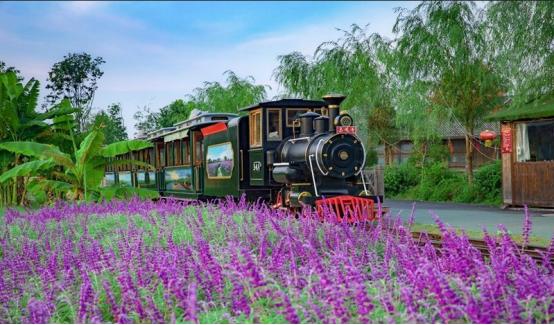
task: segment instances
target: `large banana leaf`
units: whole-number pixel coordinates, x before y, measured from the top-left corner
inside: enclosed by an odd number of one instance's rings
[[[48,112],[40,114],[39,116],[43,119],[47,119],[60,117],[65,116],[71,116],[68,114],[71,114],[79,111],[79,109],[75,108],[72,107],[70,102],[67,98],[63,100],[58,104],[52,107]]]
[[[77,165],[84,165],[88,159],[97,154],[101,147],[104,141],[104,133],[93,130],[81,143],[80,147],[76,153],[76,159]]]
[[[8,167],[10,163],[13,163],[14,159],[14,154],[10,152],[4,150],[0,150],[0,170],[3,170]]]
[[[44,203],[47,199],[46,192],[52,191],[58,193],[62,193],[73,190],[74,188],[71,184],[66,182],[46,179],[37,177],[31,179],[27,185],[27,189],[29,193],[33,196],[33,201],[40,204]]]
[[[104,177],[105,173],[105,158],[99,157],[100,156],[95,156],[84,165],[86,169],[86,182],[87,188],[92,188],[99,187]]]
[[[148,141],[135,139],[133,140],[126,140],[113,143],[106,146],[101,150],[101,155],[104,157],[110,158],[133,151],[141,150],[143,149],[152,147],[152,143]]]
[[[15,177],[22,176],[26,176],[35,175],[44,170],[52,167],[56,164],[50,159],[48,160],[35,160],[28,162],[20,164],[5,172],[0,176],[0,184]]]
[[[37,181],[37,186],[44,191],[51,190],[61,192],[72,190],[74,188],[72,184],[66,182],[54,180],[44,179],[42,179]]]
[[[0,82],[3,87],[0,87],[0,91],[2,91],[6,97],[12,100],[18,97],[23,91],[23,86],[19,82],[15,73],[11,71],[0,75]]]
[[[18,142],[8,142],[0,143],[0,148],[14,153],[22,154],[22,155],[46,159],[50,158],[57,163],[67,168],[73,168],[74,164],[70,156],[60,151],[56,146],[45,144],[33,142],[23,141]]]

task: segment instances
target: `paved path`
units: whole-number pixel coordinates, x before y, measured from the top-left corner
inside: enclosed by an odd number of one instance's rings
[[[496,231],[496,227],[499,223],[505,225],[508,230],[514,234],[521,234],[522,227],[524,216],[524,210],[503,210],[498,208],[479,206],[467,204],[445,203],[416,202],[415,222],[425,224],[435,224],[431,212],[435,213],[440,217],[442,221],[455,227],[470,230],[482,230],[484,225],[489,231]],[[547,238],[551,238],[554,232],[554,212],[549,212],[530,210],[532,225],[532,235]],[[400,214],[401,218],[405,220],[409,219],[412,208],[412,201],[404,201],[386,200],[384,205],[390,208],[393,216]]]

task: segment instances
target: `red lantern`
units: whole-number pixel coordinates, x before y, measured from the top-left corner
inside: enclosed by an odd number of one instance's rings
[[[485,141],[485,146],[487,147],[491,147],[492,145],[492,141],[497,137],[496,132],[488,130],[487,130],[480,132],[480,140]]]

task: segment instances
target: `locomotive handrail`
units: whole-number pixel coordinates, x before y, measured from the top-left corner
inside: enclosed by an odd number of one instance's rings
[[[244,175],[243,160],[243,150],[241,149],[239,150],[240,154],[240,181],[244,181]]]
[[[364,192],[366,195],[370,193],[369,192],[368,193],[365,181],[365,177],[364,174],[366,174],[362,171],[360,174],[362,181],[363,186],[364,188]]]
[[[316,156],[315,158],[316,164],[319,170],[323,175],[327,176],[330,173],[328,172],[324,172],[319,163],[319,161]],[[319,148],[319,147],[323,139],[319,139],[318,143],[316,147],[316,152],[320,153]],[[323,165],[323,162],[322,163]]]
[[[310,167],[311,175],[312,175],[313,185],[316,197],[319,197],[319,192],[318,194],[317,186],[315,178],[315,175],[313,169],[312,158],[314,155],[315,154],[310,154],[308,158]],[[317,159],[316,160],[317,162]]]
[[[356,135],[353,136],[360,142],[360,143],[362,147],[363,153],[363,159],[362,163],[358,172],[359,173],[363,174],[363,172],[362,172],[365,166],[366,160],[366,152],[365,147],[363,143],[360,138]],[[356,175],[356,174],[357,173],[353,174]]]

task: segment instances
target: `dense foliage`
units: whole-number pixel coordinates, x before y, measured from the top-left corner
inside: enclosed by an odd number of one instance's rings
[[[139,140],[118,141],[106,146],[104,133],[96,128],[76,135],[79,123],[75,120],[81,110],[72,107],[69,99],[64,99],[44,113],[37,112],[37,102],[39,94],[39,82],[33,79],[24,84],[14,71],[0,73],[0,161],[0,205],[35,205],[63,198],[71,200],[107,199],[113,197],[125,197],[133,193],[149,197],[158,195],[145,190],[136,189],[100,188],[106,165],[116,156],[151,146],[150,142]],[[127,163],[148,168],[151,167],[132,159],[123,161],[112,162],[112,164]],[[118,107],[111,106],[111,111],[114,115],[118,113]],[[117,120],[108,120],[112,125],[117,124]]]
[[[279,66],[274,70],[275,79],[284,86],[289,95],[317,99],[330,92],[339,92],[347,96],[346,100],[342,103],[342,108],[351,112],[358,123],[361,137],[367,139],[367,148],[372,148],[379,144],[385,144],[385,160],[389,163],[392,157],[390,150],[399,137],[399,132],[396,127],[395,118],[396,113],[392,100],[395,89],[394,77],[393,50],[389,42],[377,34],[367,34],[366,29],[354,24],[350,31],[344,31],[343,37],[336,41],[325,42],[320,45],[315,52],[312,59],[298,52],[279,56]]]
[[[485,260],[464,235],[458,235],[436,219],[444,237],[443,253],[439,255],[431,245],[418,246],[408,230],[410,226],[385,217],[375,224],[355,227],[329,222],[321,223],[307,212],[303,218],[297,219],[263,205],[251,206],[241,202],[224,201],[217,205],[182,205],[176,202],[133,201],[83,205],[61,204],[30,212],[8,211],[0,224],[0,270],[0,321],[8,323],[46,323],[123,322],[146,323],[206,322],[317,323],[419,322],[428,323],[518,323],[551,322],[554,315],[554,271],[549,263],[543,264],[521,254],[503,228],[498,238],[485,237],[491,251],[491,257]],[[528,236],[530,224],[527,217],[525,235]]]
[[[92,123],[92,127],[101,129],[105,137],[106,144],[114,143],[118,141],[127,140],[128,138],[127,132],[124,123],[121,104],[115,103],[108,106],[107,110],[102,110],[94,115]]]
[[[392,164],[391,150],[401,138],[410,138],[422,157],[428,154],[427,150],[442,137],[440,126],[447,122],[463,128],[466,138],[466,172],[469,182],[473,178],[472,160],[474,148],[471,144],[480,126],[484,115],[508,103],[518,104],[553,92],[553,52],[554,29],[553,24],[554,2],[491,2],[483,6],[464,1],[425,1],[412,10],[399,9],[392,40],[365,31],[369,29],[355,25],[339,39],[322,43],[311,57],[295,51],[279,57],[279,64],[275,71],[275,79],[291,94],[316,98],[327,92],[338,91],[350,96],[343,104],[354,116],[361,117],[359,125],[363,126],[360,134],[370,146],[384,145],[385,163]]]
[[[485,39],[482,30],[482,21],[470,2],[422,2],[413,11],[401,12],[393,30],[400,35],[397,41],[397,58],[399,77],[403,89],[408,95],[414,91],[419,92],[420,96],[412,99],[399,106],[399,111],[403,117],[402,122],[413,126],[414,116],[423,116],[427,119],[435,117],[444,122],[450,121],[463,127],[466,146],[466,173],[470,183],[473,178],[473,147],[471,142],[477,128],[484,116],[502,103],[504,90],[503,83],[496,70],[486,59]],[[416,129],[426,127],[422,125],[415,125]],[[418,105],[414,105],[413,100],[422,102]]]
[[[467,183],[461,173],[447,168],[445,162],[436,162],[426,165],[423,169],[415,166],[412,161],[396,165],[386,166],[384,176],[385,192],[388,197],[415,200],[448,201],[467,203],[481,203],[499,205],[502,201],[501,189],[502,185],[501,161],[497,161],[480,167],[475,172],[475,178],[472,184]]]
[[[204,82],[203,86],[195,89],[192,94],[187,94],[184,100],[176,100],[169,105],[163,107],[157,112],[151,111],[149,107],[145,107],[144,112],[139,111],[134,116],[137,121],[135,126],[139,132],[145,134],[160,128],[172,126],[176,123],[187,119],[194,108],[210,112],[223,112],[238,113],[239,109],[261,101],[266,97],[266,90],[269,86],[257,85],[253,77],[241,78],[231,71],[227,71],[223,74],[226,76],[226,85],[223,85],[218,82]]]

